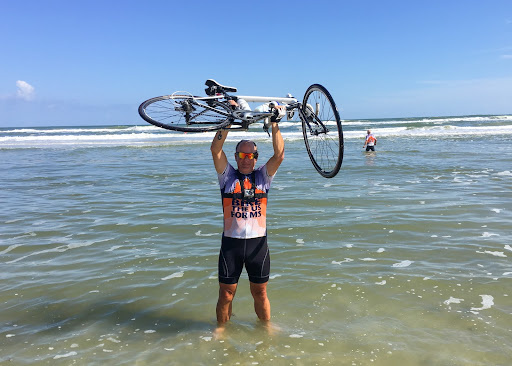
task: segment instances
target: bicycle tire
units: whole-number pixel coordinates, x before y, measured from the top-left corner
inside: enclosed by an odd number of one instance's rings
[[[303,135],[308,154],[313,165],[320,175],[326,178],[331,178],[337,175],[342,165],[344,149],[344,144],[341,120],[335,103],[331,95],[326,88],[319,84],[313,84],[307,90],[304,96],[301,115]],[[308,121],[304,120],[303,114],[306,117],[309,113]],[[314,106],[312,112],[307,105]]]
[[[211,106],[197,101],[191,95],[172,95],[155,97],[147,100],[140,105],[138,109],[139,115],[146,121],[151,124],[165,129],[184,132],[203,132],[217,130],[226,126],[233,120],[230,118],[231,112],[229,107],[223,103],[215,101],[211,102]],[[186,104],[189,108],[188,113],[181,107]]]

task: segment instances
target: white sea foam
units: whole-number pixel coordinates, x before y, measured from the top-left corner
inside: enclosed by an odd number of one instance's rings
[[[13,220],[9,220],[5,221],[5,224],[9,224],[18,222],[24,220],[22,219],[11,219]]]
[[[343,263],[353,262],[354,260],[350,258],[346,258],[342,261],[334,261],[333,259],[332,264],[336,264],[339,265]]]
[[[472,311],[479,311],[489,309],[494,305],[494,297],[490,295],[480,295],[481,299],[482,297],[482,303],[481,301],[482,307],[478,308],[471,308]]]
[[[200,230],[195,233],[196,236],[207,237],[218,235],[219,234],[215,233],[202,234],[202,231]]]
[[[15,245],[11,245],[4,250],[0,252],[0,255],[5,254],[20,246],[22,246],[22,244],[13,244]]]
[[[73,351],[65,354],[57,355],[52,359],[58,359],[65,358],[77,355],[77,352]]]
[[[111,134],[122,133],[131,132],[129,133],[144,131],[162,131],[158,127],[150,125],[143,125],[141,126],[114,126],[110,128],[93,127],[59,128],[56,127],[52,128],[44,128],[40,129],[32,128],[26,128],[7,130],[2,131],[2,133],[11,134],[25,134],[23,133],[32,134],[59,134],[82,133],[106,133]]]
[[[502,176],[512,176],[512,172],[510,171],[505,171],[497,173],[497,175]]]
[[[487,237],[485,238],[495,236],[501,236],[498,234],[486,232],[485,231],[482,235],[482,237]]]
[[[497,133],[505,135],[512,134],[512,126],[502,126],[498,127],[494,126],[446,126],[420,127],[411,129],[407,127],[394,127],[374,129],[373,131],[380,137],[430,137],[443,138],[457,136],[469,136],[473,135],[478,136],[493,135]],[[358,131],[344,131],[344,137],[348,139],[361,139],[361,133]]]
[[[510,245],[506,245],[505,244],[504,249],[511,251],[512,251],[512,247]]]
[[[216,132],[192,133],[186,134],[162,129],[149,125],[139,126],[88,127],[66,128],[29,128],[0,130],[0,142],[4,148],[82,145],[82,146],[115,145],[180,144],[207,143],[211,141]],[[421,119],[385,120],[381,121],[372,120],[371,124],[377,129],[373,130],[381,137],[432,137],[437,138],[474,135],[480,136],[491,135],[512,135],[512,125],[506,124],[512,120],[503,116],[470,116],[468,117],[454,117],[434,119],[429,118]],[[269,137],[262,129],[262,123],[252,124],[249,131],[230,132],[228,141],[249,138],[258,141],[268,141]],[[286,141],[302,140],[301,124],[297,122],[283,122],[281,131]],[[361,131],[347,129],[343,132],[345,139],[362,139]],[[344,121],[344,126],[366,126],[370,121]],[[504,121],[498,125],[485,125],[485,121]],[[511,172],[507,170],[497,174],[504,176],[512,176]],[[459,125],[474,122],[475,126]]]
[[[184,276],[184,272],[182,271],[178,272],[176,272],[168,276],[161,278],[161,280],[168,280],[174,278],[180,278]]]
[[[122,247],[123,246],[118,245],[117,246],[113,246],[109,249],[105,250],[107,252],[111,252]]]
[[[434,126],[448,123],[469,122],[474,122],[501,121],[512,121],[512,116],[505,115],[503,116],[470,116],[448,117],[423,118],[413,119],[403,119],[375,120],[345,120],[341,123],[346,126],[361,126],[364,131],[369,124],[370,124],[378,128],[381,126],[401,124],[405,124],[406,125],[414,123],[421,123]]]
[[[48,253],[62,253],[67,251],[73,249],[90,246],[96,244],[111,240],[109,239],[103,239],[105,240],[91,241],[86,241],[78,243],[74,243],[53,248],[34,252],[8,262],[5,262],[8,264],[17,262],[32,256]]]
[[[405,260],[398,263],[393,264],[393,267],[400,268],[402,268],[410,266],[410,265],[415,262],[409,260]]]
[[[449,305],[453,303],[458,304],[460,304],[463,300],[464,302],[464,299],[454,298],[455,297],[450,297],[449,299],[444,301],[443,303],[446,305]]]
[[[495,251],[476,251],[476,253],[483,254],[488,254],[499,257],[506,257],[508,256],[503,253],[505,252]]]

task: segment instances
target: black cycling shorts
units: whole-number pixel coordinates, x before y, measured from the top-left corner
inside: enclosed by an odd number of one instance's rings
[[[270,257],[266,236],[257,238],[243,239],[232,238],[223,236],[219,257],[218,272],[219,270],[219,282],[226,284],[237,284],[244,265],[244,263],[251,282],[260,284],[268,282],[270,271]]]

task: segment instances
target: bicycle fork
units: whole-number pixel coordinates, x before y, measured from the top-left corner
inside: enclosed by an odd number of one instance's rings
[[[320,134],[326,134],[330,131],[327,127],[318,116],[320,109],[320,104],[316,102],[315,111],[312,110],[312,106],[308,105],[306,106],[308,113],[302,108],[302,104],[300,102],[298,107],[300,116],[301,116],[301,120],[305,121],[311,135],[317,136]]]

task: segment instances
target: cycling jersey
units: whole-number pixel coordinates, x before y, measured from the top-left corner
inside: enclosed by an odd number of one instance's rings
[[[372,135],[374,134],[371,134],[367,136],[366,141],[368,146],[374,146],[376,142],[376,138]]]
[[[274,176],[269,176],[265,165],[255,170],[250,175],[243,175],[231,165],[229,163],[223,173],[218,174],[219,183],[221,191],[224,217],[224,236],[234,238],[244,239],[262,237],[266,235],[266,218],[267,194]]]

